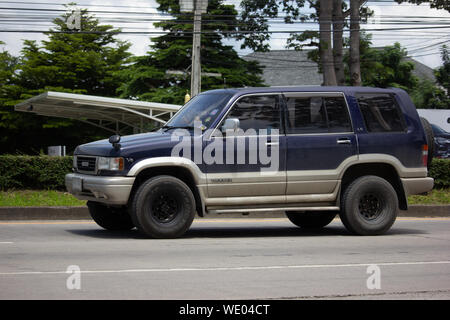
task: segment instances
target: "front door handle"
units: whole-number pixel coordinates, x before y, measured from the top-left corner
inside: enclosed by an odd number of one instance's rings
[[[340,144],[351,144],[351,140],[347,138],[339,138],[341,139],[337,139],[337,143]]]

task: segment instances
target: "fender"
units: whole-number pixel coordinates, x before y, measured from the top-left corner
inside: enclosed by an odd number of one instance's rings
[[[149,168],[156,167],[167,166],[184,167],[190,171],[195,181],[196,185],[201,185],[206,184],[206,174],[201,171],[197,165],[191,160],[186,158],[180,157],[155,157],[142,160],[138,162],[128,171],[127,176],[135,177],[142,171]]]

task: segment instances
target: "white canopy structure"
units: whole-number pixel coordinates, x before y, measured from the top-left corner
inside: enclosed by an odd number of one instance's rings
[[[131,127],[135,133],[140,132],[144,132],[149,123],[156,124],[165,124],[167,120],[171,118],[174,113],[180,109],[180,105],[131,100],[88,95],[56,92],[49,91],[28,99],[14,106],[16,111],[34,113],[38,115],[71,119],[78,120],[96,126],[114,133],[119,134],[125,129]]]

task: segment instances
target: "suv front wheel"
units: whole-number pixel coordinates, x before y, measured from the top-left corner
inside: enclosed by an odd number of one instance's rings
[[[192,191],[184,182],[177,178],[170,176],[165,176],[161,175],[149,179],[139,186],[133,198],[131,206],[131,217],[138,230],[145,235],[154,238],[174,238],[179,237],[185,233],[192,223],[196,212],[195,205],[195,200]]]
[[[347,229],[351,232],[360,235],[376,235],[385,233],[393,224],[397,216],[398,208],[398,200],[396,192],[390,183],[381,177],[375,176],[364,176],[354,180],[344,191],[341,200],[341,207],[340,216],[341,220]]]

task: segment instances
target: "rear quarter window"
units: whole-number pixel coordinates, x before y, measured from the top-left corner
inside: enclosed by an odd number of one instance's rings
[[[404,117],[394,97],[389,94],[357,94],[356,96],[360,110],[363,116],[366,128],[368,132],[404,132],[406,128]]]

